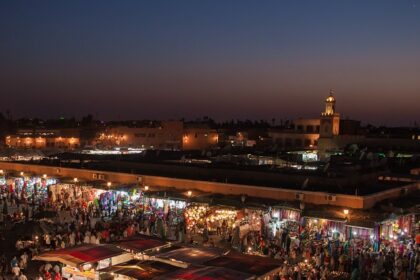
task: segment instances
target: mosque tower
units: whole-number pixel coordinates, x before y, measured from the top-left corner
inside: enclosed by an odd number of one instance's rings
[[[320,122],[320,138],[333,138],[331,137],[336,136],[339,134],[340,114],[335,112],[335,105],[336,101],[334,97],[334,89],[330,89],[330,93],[328,97],[326,98],[325,103],[325,111],[321,113]]]

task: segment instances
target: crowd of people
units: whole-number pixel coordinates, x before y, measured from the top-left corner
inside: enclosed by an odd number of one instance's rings
[[[409,280],[420,279],[420,250],[413,240],[402,243],[397,247],[391,245],[376,251],[370,243],[360,247],[353,239],[346,240],[336,238],[327,232],[301,227],[297,233],[286,227],[277,228],[273,234],[268,234],[262,221],[260,231],[250,231],[243,235],[238,227],[228,227],[226,221],[222,220],[215,234],[221,237],[223,242],[217,243],[210,238],[206,223],[202,231],[188,231],[187,221],[177,208],[166,207],[155,212],[152,205],[145,205],[144,197],[137,196],[133,203],[138,200],[139,207],[126,206],[119,195],[103,192],[96,194],[87,187],[74,185],[53,190],[49,188],[44,197],[35,199],[21,191],[15,193],[11,187],[1,187],[0,209],[2,209],[2,233],[13,230],[12,224],[32,220],[35,214],[49,211],[57,214],[52,217],[41,219],[40,223],[44,222],[49,224],[50,231],[28,236],[16,236],[15,250],[10,254],[2,254],[0,261],[0,275],[3,279],[7,276],[22,280],[27,279],[28,264],[33,256],[45,251],[71,247],[86,244],[96,244],[109,243],[140,234],[152,235],[165,239],[170,239],[182,242],[196,243],[196,236],[201,236],[202,246],[226,246],[250,254],[262,255],[279,260],[281,267],[278,279],[405,279]],[[61,279],[60,269],[59,265],[45,264],[37,271],[29,273],[32,277],[38,274],[37,279]],[[16,209],[14,213],[6,213],[9,208]],[[3,244],[11,241],[3,239]],[[32,241],[24,244],[27,239]]]

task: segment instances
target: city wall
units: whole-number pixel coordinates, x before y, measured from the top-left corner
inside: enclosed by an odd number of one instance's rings
[[[326,204],[351,208],[366,209],[372,207],[376,203],[388,198],[396,198],[402,195],[406,195],[415,190],[420,189],[420,183],[418,182],[408,184],[403,187],[391,189],[366,196],[358,196],[338,194],[332,194],[321,192],[301,191],[281,188],[281,185],[277,188],[214,182],[173,178],[138,174],[98,171],[94,170],[57,167],[4,162],[0,162],[0,169],[7,171],[11,171],[33,173],[41,175],[46,174],[50,176],[77,178],[85,180],[94,180],[94,174],[100,175],[103,180],[113,182],[113,185],[120,184],[138,183],[142,185],[147,185],[151,187],[168,188],[173,188],[186,191],[191,190],[194,196],[194,190],[229,195],[240,195],[245,194],[253,197],[291,201],[301,200],[305,203],[314,204]]]

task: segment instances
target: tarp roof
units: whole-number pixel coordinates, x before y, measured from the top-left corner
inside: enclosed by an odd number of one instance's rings
[[[140,262],[137,260],[133,260],[128,262],[116,265],[99,270],[99,272],[104,273],[113,273],[122,275],[136,279],[154,279],[159,276],[179,270],[181,268],[166,263],[154,261],[148,261]],[[170,279],[165,277],[161,279]]]
[[[93,263],[102,260],[120,255],[126,253],[123,250],[112,245],[90,245],[84,245],[72,248],[63,249],[54,251],[46,252],[34,257],[33,259],[43,261],[58,262],[75,267],[77,267],[86,263]]]
[[[118,241],[113,243],[116,246],[125,250],[133,251],[137,253],[140,253],[146,251],[150,249],[156,248],[168,245],[169,244],[165,242],[158,239],[147,237],[139,236],[134,238],[125,240]]]
[[[189,267],[189,268],[178,270],[174,272],[163,275],[153,279],[156,280],[165,280],[169,279],[178,280],[222,280],[237,280],[254,279],[256,276],[245,273],[225,268],[219,267]]]
[[[166,259],[173,259],[177,261],[198,265],[200,265],[207,261],[211,260],[220,256],[227,251],[219,248],[200,247],[202,248],[186,247],[162,253],[156,255],[157,258]]]
[[[255,256],[238,253],[234,252],[230,252],[229,254],[221,256],[212,260],[205,262],[204,265],[209,266],[213,266],[226,268],[231,269],[245,273],[258,276],[259,277],[267,274],[276,270],[280,268],[282,264],[279,260],[274,259],[266,257]]]

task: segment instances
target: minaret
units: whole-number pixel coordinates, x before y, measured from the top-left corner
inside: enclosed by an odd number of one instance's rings
[[[330,93],[328,97],[327,97],[325,101],[326,105],[325,106],[325,112],[321,113],[324,115],[333,115],[335,111],[335,99],[333,95],[335,93],[334,90],[335,89],[330,89]]]
[[[339,114],[335,112],[335,103],[336,101],[334,97],[334,93],[335,93],[334,89],[330,89],[330,91],[329,95],[325,100],[325,111],[321,113],[320,124],[320,138],[332,138],[333,136],[337,136],[339,133],[339,128],[340,118]]]

